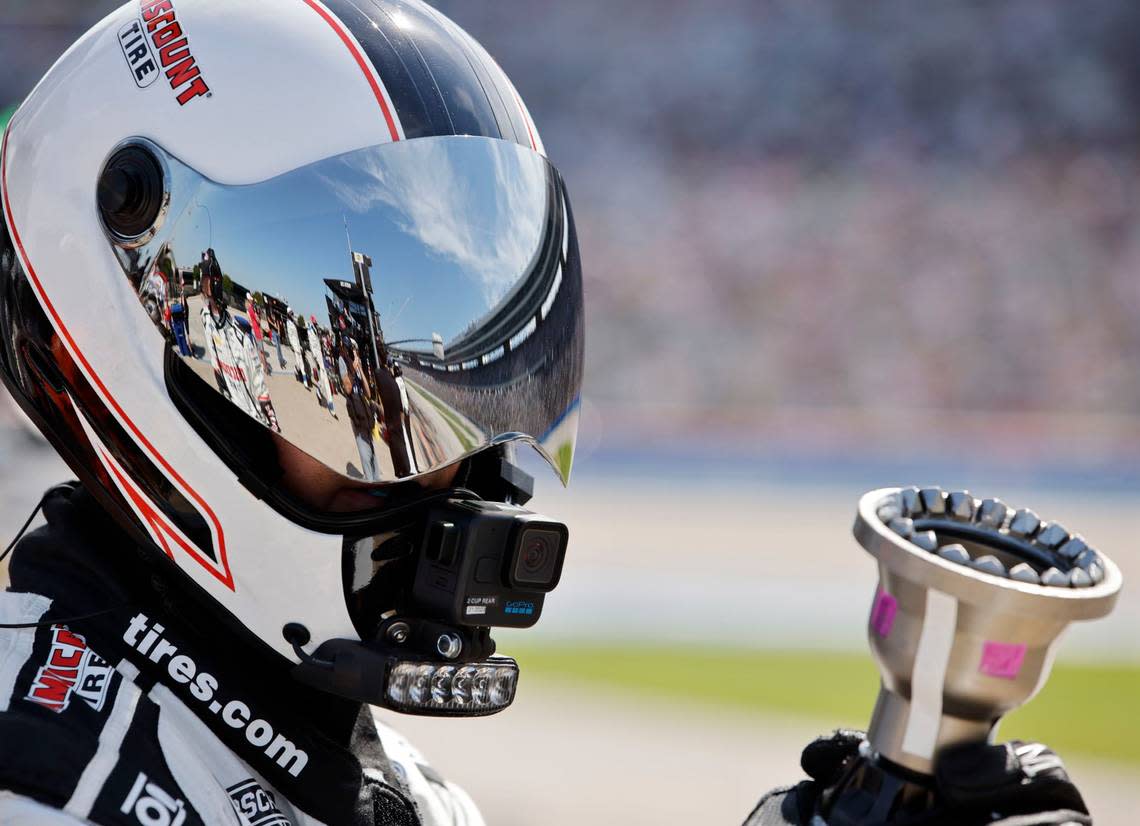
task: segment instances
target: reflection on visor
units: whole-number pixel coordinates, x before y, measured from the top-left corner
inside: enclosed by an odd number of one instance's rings
[[[480,138],[448,137],[418,139],[352,152],[252,186],[225,187],[209,181],[151,145],[168,169],[171,205],[158,233],[141,247],[116,246],[116,252],[142,304],[168,343],[196,373],[240,409],[332,469],[351,478],[383,482],[424,474],[498,441],[531,440],[566,481],[573,455],[582,364],[581,282],[570,216],[559,177],[542,157],[513,143]]]

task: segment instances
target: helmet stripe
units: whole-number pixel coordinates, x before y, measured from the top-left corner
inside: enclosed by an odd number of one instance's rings
[[[537,146],[534,135],[529,116],[516,90],[512,86],[512,90],[516,103],[525,122],[531,146],[531,148],[537,150]]]
[[[502,138],[527,146],[527,136],[520,127],[513,98],[508,94],[504,94],[505,76],[486,52],[472,37],[453,21],[432,6],[424,4],[424,11],[431,15],[440,28],[449,34],[462,51],[467,62],[477,79],[493,110]]]
[[[360,46],[348,30],[326,6],[316,0],[301,0],[317,13],[334,31],[350,52],[363,73],[379,104],[393,142],[400,140],[402,130],[394,114],[392,105],[382,84],[375,71],[363,54]]]
[[[452,21],[426,3],[403,0],[321,0],[355,38],[389,92],[407,138],[455,135],[472,135],[508,140],[541,152],[541,145],[508,79],[480,45]]]

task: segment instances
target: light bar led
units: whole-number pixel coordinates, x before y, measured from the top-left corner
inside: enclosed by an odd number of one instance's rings
[[[512,703],[516,693],[519,670],[516,662],[512,658],[496,657],[488,660],[464,664],[446,664],[409,661],[398,661],[390,668],[385,691],[386,705],[393,710],[410,714],[452,716],[483,716],[501,711]]]

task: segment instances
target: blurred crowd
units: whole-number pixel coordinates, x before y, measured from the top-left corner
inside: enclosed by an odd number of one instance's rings
[[[844,3],[833,0],[627,0],[617,5],[596,0],[438,0],[436,4],[482,41],[516,81],[573,196],[585,266],[587,314],[586,396],[605,419],[668,431],[704,421],[755,423],[777,411],[851,411],[889,430],[903,410],[916,420],[928,411],[1132,420],[1140,406],[1140,79],[1140,5],[1123,0],[1078,5],[1060,0]],[[60,50],[111,2],[9,0],[0,11],[0,109],[22,96]],[[1125,425],[1118,438],[1126,442],[1138,431]]]

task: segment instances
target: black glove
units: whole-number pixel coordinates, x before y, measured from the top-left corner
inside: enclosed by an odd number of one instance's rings
[[[889,822],[893,826],[1091,826],[1092,820],[1078,790],[1070,780],[1059,757],[1045,746],[1016,741],[998,745],[966,745],[944,752],[938,762],[932,784],[934,804],[928,811]],[[819,810],[822,794],[841,780],[859,757],[860,731],[841,730],[810,743],[801,756],[801,767],[813,779],[775,790],[764,796],[744,826],[809,826]]]
[[[811,779],[795,785],[774,789],[763,797],[745,822],[745,826],[809,826],[816,811],[820,793],[839,780],[847,763],[858,756],[858,748],[865,735],[860,731],[840,729],[827,736],[818,738],[807,746],[801,754],[800,766]]]
[[[1069,777],[1059,756],[1042,744],[1013,741],[1005,744],[960,747],[943,752],[935,769],[938,793],[949,814],[955,812],[970,813],[976,823],[999,823],[1011,826],[1045,826],[1049,824],[1093,824],[1080,793]],[[1002,819],[984,820],[990,811],[1000,813]],[[960,822],[947,817],[931,823]]]

